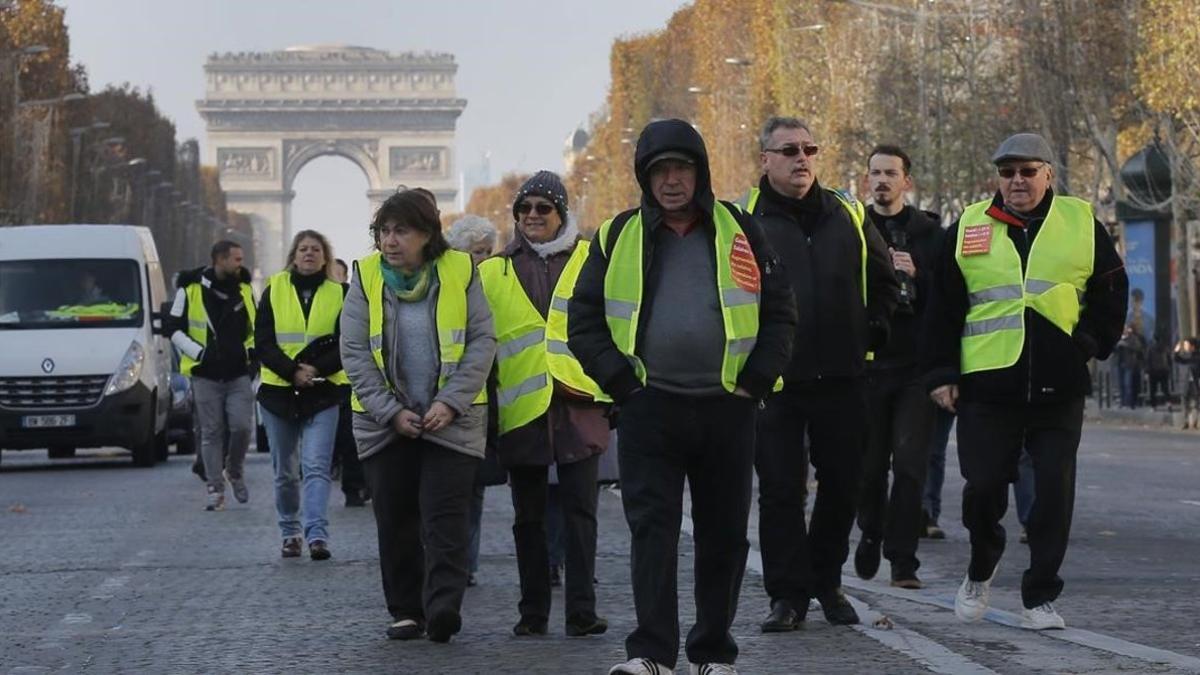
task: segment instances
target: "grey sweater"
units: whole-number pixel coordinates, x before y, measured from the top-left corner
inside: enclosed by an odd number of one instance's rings
[[[725,394],[721,374],[725,345],[724,323],[716,285],[716,263],[711,234],[698,225],[682,238],[665,225],[655,229],[655,264],[651,266],[644,297],[649,300],[648,315],[644,320],[638,353],[645,363],[648,385],[678,394],[697,396]]]
[[[473,405],[473,400],[484,387],[495,355],[496,342],[492,319],[477,273],[473,272],[467,291],[467,319],[465,352],[458,368],[426,404],[422,405],[422,394],[409,387],[428,364],[428,357],[432,358],[434,383],[441,365],[435,327],[436,307],[441,288],[435,272],[427,300],[421,303],[401,303],[391,291],[384,290],[383,346],[387,381],[375,363],[369,345],[369,308],[358,274],[348,290],[341,317],[341,352],[344,369],[366,413],[354,414],[353,429],[360,458],[367,458],[399,439],[391,423],[393,416],[406,409],[422,414],[434,402],[443,402],[457,413],[453,422],[442,431],[422,435],[423,439],[475,457],[483,458],[487,428],[487,405]],[[425,307],[427,330],[415,335],[409,332],[418,320],[408,312],[418,308]],[[423,364],[413,361],[412,350],[420,351]],[[402,309],[401,304],[413,305]]]

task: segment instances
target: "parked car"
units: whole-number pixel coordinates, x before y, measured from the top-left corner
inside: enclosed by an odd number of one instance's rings
[[[130,449],[136,466],[151,466],[168,455],[167,428],[171,404],[171,347],[161,328],[159,309],[166,300],[166,289],[155,243],[148,228],[122,225],[37,225],[0,228],[0,449],[48,448],[51,458],[73,456],[76,448],[116,446]]]

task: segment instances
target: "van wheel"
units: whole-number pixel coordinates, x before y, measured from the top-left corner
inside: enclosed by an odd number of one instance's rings
[[[132,457],[134,466],[139,467],[153,467],[158,458],[158,445],[159,435],[154,433],[153,425],[146,436],[146,441],[132,447]],[[151,415],[151,424],[153,424],[153,415]]]
[[[69,459],[75,457],[76,453],[76,448],[71,446],[53,446],[48,448],[48,457],[51,459]]]

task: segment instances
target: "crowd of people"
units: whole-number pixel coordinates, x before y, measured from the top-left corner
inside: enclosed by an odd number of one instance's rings
[[[226,241],[214,246],[211,266],[182,275],[173,313],[179,324],[173,339],[195,390],[208,509],[221,510],[227,483],[238,501],[249,499],[243,473],[255,394],[271,452],[282,556],[332,557],[327,515],[333,459],[339,456],[348,505],[369,500],[375,515],[389,639],[446,642],[462,629],[462,597],[476,577],[484,495],[487,485],[509,485],[520,592],[514,636],[547,634],[553,587],[563,569],[565,635],[579,637],[606,633],[595,588],[598,483],[617,478],[628,528],[636,627],[625,639],[627,658],[609,673],[636,675],[673,673],[681,644],[676,566],[686,483],[692,504],[696,621],[683,644],[691,674],[734,674],[738,646],[731,631],[749,551],[747,530],[757,473],[764,590],[763,633],[785,633],[800,628],[814,599],[830,624],[854,624],[860,620],[841,588],[855,521],[862,533],[852,559],[858,576],[873,579],[887,558],[893,587],[919,589],[919,538],[939,538],[946,446],[956,419],[971,560],[954,602],[961,620],[982,619],[1007,538],[1001,523],[1013,483],[1031,560],[1021,582],[1024,628],[1063,628],[1056,608],[1073,507],[1076,458],[1091,358],[1105,359],[1123,338],[1128,284],[1121,259],[1088,202],[1053,192],[1055,154],[1041,136],[1020,133],[1002,141],[992,158],[999,188],[992,198],[970,205],[947,230],[941,216],[909,205],[912,160],[900,146],[878,145],[865,162],[870,204],[818,182],[821,147],[803,120],[772,116],[760,133],[761,174],[736,203],[714,197],[704,139],[682,120],[653,121],[639,135],[633,162],[642,202],[602,223],[591,241],[581,236],[562,180],[549,170],[532,175],[512,198],[513,236],[502,248],[488,220],[467,215],[443,234],[435,196],[420,188],[398,190],[379,207],[369,228],[375,252],[355,262],[348,282],[322,233],[297,232],[283,270],[270,277],[256,306],[238,246]],[[809,501],[809,465],[817,486]]]

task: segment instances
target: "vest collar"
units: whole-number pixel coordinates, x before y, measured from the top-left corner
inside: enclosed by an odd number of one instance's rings
[[[998,190],[996,193],[991,204],[985,212],[987,216],[1016,227],[1025,228],[1030,221],[1044,218],[1049,212],[1055,194],[1051,187],[1047,192],[1043,199],[1033,211],[1025,216],[1021,216],[1007,209],[1004,203],[1002,195]]]

